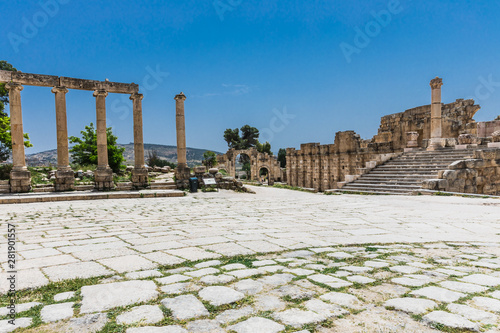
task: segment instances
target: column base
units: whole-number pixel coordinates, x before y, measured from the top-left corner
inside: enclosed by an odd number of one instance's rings
[[[69,170],[65,169],[63,170],[57,170],[55,176],[56,177],[55,182],[55,191],[70,191],[75,189],[74,184],[75,179],[74,177],[74,173],[70,168]]]
[[[148,170],[145,168],[134,168],[132,171],[131,179],[133,187],[138,189],[140,188],[144,188],[148,186]]]
[[[445,147],[446,145],[446,139],[438,138],[431,138],[428,146],[427,151],[432,151],[439,150]]]
[[[184,165],[178,165],[176,169],[175,170],[176,184],[178,189],[185,189],[189,187],[190,169],[190,168]]]
[[[95,180],[95,188],[98,190],[109,190],[114,189],[113,174],[112,170],[108,167],[109,168],[101,169],[97,169],[94,174]]]
[[[31,172],[26,169],[24,169],[19,170],[15,170],[11,171],[10,176],[10,189],[11,193],[23,193],[31,191]]]

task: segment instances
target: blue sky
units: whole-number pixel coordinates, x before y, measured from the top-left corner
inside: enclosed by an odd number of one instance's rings
[[[473,98],[483,107],[475,116],[476,121],[491,120],[500,114],[500,4],[495,1],[444,0],[440,1],[417,0],[364,1],[326,0],[302,1],[269,0],[264,2],[246,0],[146,1],[45,0],[39,1],[12,0],[1,2],[0,60],[7,60],[20,71],[89,79],[139,83],[143,92],[144,142],[175,145],[175,95],[182,91],[186,94],[186,126],[188,146],[225,151],[227,146],[223,139],[223,130],[249,124],[261,130],[263,139],[271,142],[273,151],[286,147],[297,147],[306,142],[333,143],[335,131],[354,130],[366,139],[376,134],[381,116],[430,103],[429,81],[436,76],[443,77],[443,102],[447,103],[459,98]],[[22,93],[24,128],[35,146],[26,151],[31,153],[56,147],[54,97],[49,88],[25,87]],[[85,125],[95,120],[95,101],[91,92],[71,91],[67,94],[69,135],[78,135]],[[107,99],[108,122],[123,144],[133,141],[131,103],[126,96],[111,94]]]

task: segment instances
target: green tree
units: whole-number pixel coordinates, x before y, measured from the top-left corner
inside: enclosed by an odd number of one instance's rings
[[[203,155],[203,159],[202,164],[206,166],[207,168],[211,168],[217,165],[217,158],[215,152],[211,151],[205,151]]]
[[[228,147],[238,150],[244,150],[256,146],[257,142],[258,142],[259,132],[257,128],[248,125],[244,125],[241,129],[241,137],[240,135],[240,131],[238,128],[234,129],[226,129],[224,133],[224,140],[228,143]]]
[[[73,145],[70,150],[74,163],[82,165],[97,165],[97,134],[93,122],[89,126],[85,126],[85,130],[81,132],[82,138],[71,136],[68,141]],[[108,160],[109,165],[113,172],[118,173],[123,166],[124,159],[123,154],[126,148],[121,148],[117,146],[117,137],[112,132],[112,128],[107,128],[107,138]]]
[[[5,105],[9,103],[9,99],[8,98],[9,94],[6,88],[4,83],[0,83],[0,162],[7,160],[9,156],[12,149],[12,142],[10,128],[10,118],[5,111]],[[12,65],[7,62],[2,60],[0,63],[0,70],[13,71],[17,71]],[[24,132],[24,136],[25,140],[24,143],[25,147],[30,147],[34,146],[30,143],[28,134]]]
[[[274,155],[273,154],[271,150],[271,145],[270,143],[266,141],[266,142],[262,144],[257,140],[256,147],[257,151],[258,151],[261,153],[266,153],[270,155]]]
[[[280,166],[283,168],[287,167],[286,166],[286,149],[282,148],[280,148],[278,153],[278,157],[277,158],[280,163]]]

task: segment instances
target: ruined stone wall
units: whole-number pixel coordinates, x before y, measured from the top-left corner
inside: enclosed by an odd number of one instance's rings
[[[287,181],[289,185],[315,189],[319,191],[337,188],[337,183],[345,181],[347,175],[360,175],[368,162],[381,163],[388,155],[400,153],[407,147],[407,132],[419,132],[418,146],[425,148],[430,137],[431,113],[431,105],[426,105],[382,117],[378,133],[370,140],[362,140],[354,131],[336,132],[334,144],[322,145],[315,143],[301,144],[300,151],[293,148],[287,148]],[[444,104],[442,110],[442,138],[451,138],[450,142],[455,142],[457,137],[463,133],[468,133],[478,126],[472,118],[481,107],[472,100],[459,99],[452,103]]]
[[[493,195],[500,195],[500,149],[487,149],[485,150],[478,150],[474,152],[474,158],[470,159],[457,161],[449,165],[448,169],[439,173],[438,179],[426,180],[423,185],[424,189],[439,191],[482,194]]]
[[[386,149],[394,151],[403,150],[406,146],[406,132],[419,132],[418,142],[420,147],[424,146],[423,141],[430,139],[431,105],[426,105],[406,110],[403,112],[389,115],[382,117],[378,133],[372,140],[373,143],[382,144],[386,144]],[[480,108],[472,99],[468,100],[459,99],[452,103],[442,105],[442,138],[457,138],[460,134],[467,133],[471,123],[475,123],[472,118]]]
[[[372,153],[369,148],[362,148],[364,141],[353,131],[337,132],[334,144],[324,145],[317,143],[302,144],[300,150],[293,148],[287,148],[287,169],[286,169],[288,185],[309,188],[313,188],[319,191],[337,188],[337,182],[342,182],[346,175],[353,175],[358,173],[360,169],[364,168],[367,162],[371,161],[376,154]]]

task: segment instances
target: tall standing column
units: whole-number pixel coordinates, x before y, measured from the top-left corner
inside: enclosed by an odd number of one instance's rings
[[[133,102],[133,117],[134,139],[134,154],[135,164],[134,169],[132,172],[132,182],[134,187],[138,188],[142,188],[147,186],[148,182],[148,172],[145,166],[144,152],[143,133],[142,106],[143,94],[135,93],[130,96],[130,98]]]
[[[187,166],[186,147],[185,121],[184,108],[184,101],[186,100],[186,96],[181,92],[181,93],[175,96],[176,104],[176,121],[177,143],[177,161],[178,163],[176,171],[176,175],[177,183],[178,187],[182,188],[186,187],[188,179],[190,174],[190,170]]]
[[[442,115],[441,92],[441,87],[443,84],[441,78],[437,77],[429,82],[432,90],[431,118],[430,140],[431,140],[429,145],[428,150],[435,150],[443,147],[442,130]]]
[[[56,173],[55,190],[58,191],[65,191],[74,189],[74,174],[69,165],[69,150],[67,126],[66,97],[65,97],[68,90],[64,87],[55,87],[51,90],[55,95],[56,118],[57,138],[57,157],[58,165]]]
[[[26,166],[24,143],[24,138],[22,117],[21,98],[20,92],[23,90],[23,86],[15,83],[9,83],[5,86],[9,91],[10,112],[11,130],[12,146],[13,168],[10,174],[10,178],[11,192],[28,192],[31,188],[31,175]]]
[[[107,143],[106,122],[106,109],[105,100],[108,94],[106,90],[103,89],[95,90],[93,95],[96,99],[96,117],[97,151],[98,158],[97,159],[98,165],[95,174],[95,178],[96,188],[100,190],[105,190],[113,188],[112,170],[109,168],[108,161]]]

